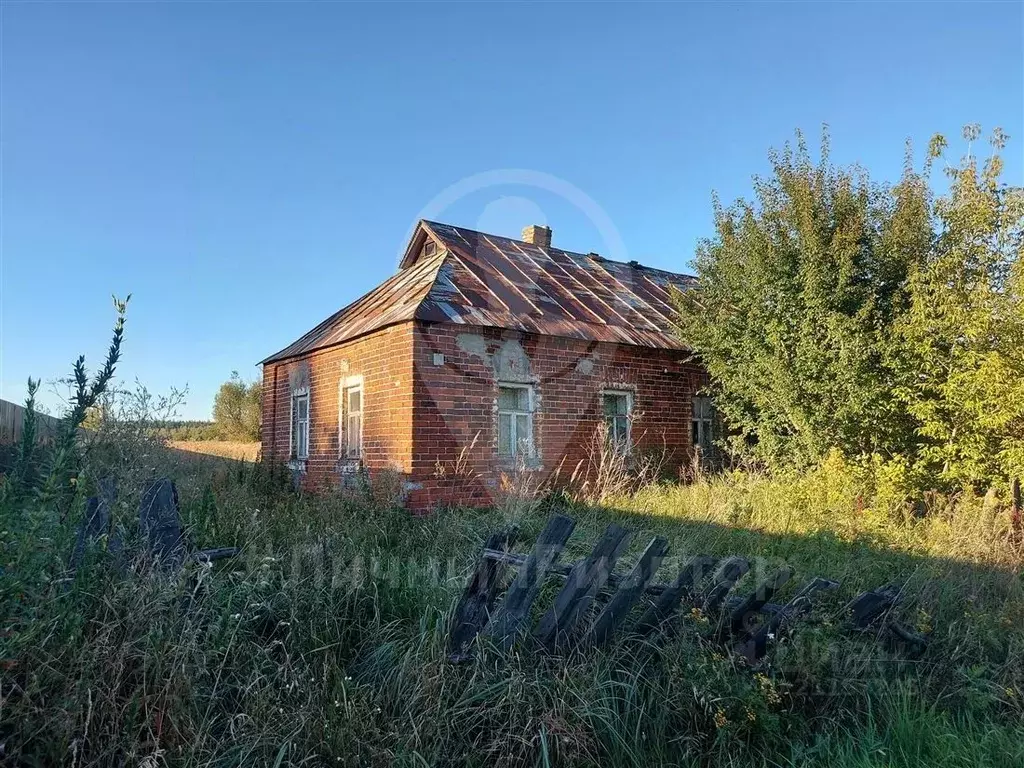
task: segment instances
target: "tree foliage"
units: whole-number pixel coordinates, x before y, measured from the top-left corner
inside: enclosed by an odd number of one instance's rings
[[[848,456],[898,457],[935,476],[960,483],[990,480],[1022,467],[1022,337],[1021,266],[1022,195],[1000,181],[1003,133],[993,133],[993,154],[981,167],[971,154],[947,172],[951,181],[948,193],[932,193],[929,173],[946,146],[941,136],[932,141],[927,164],[918,172],[908,151],[902,178],[892,187],[873,183],[859,167],[839,168],[830,163],[826,133],[819,161],[812,161],[802,135],[793,146],[770,154],[772,173],[754,181],[755,201],[740,200],[727,208],[715,203],[716,236],[700,243],[695,260],[700,287],[678,296],[680,338],[697,353],[711,373],[717,404],[732,428],[731,449],[772,466],[814,463],[836,448]],[[979,130],[972,126],[964,135],[973,142]]]
[[[259,440],[262,411],[262,401],[261,384],[257,382],[247,383],[243,381],[237,371],[233,371],[229,380],[222,384],[215,398],[213,412],[214,421],[222,439],[252,441]]]
[[[963,137],[969,142],[968,154],[956,165],[944,168],[950,180],[949,192],[935,201],[935,236],[927,260],[911,281],[912,304],[899,325],[892,366],[902,374],[897,394],[917,421],[920,438],[920,460],[936,471],[940,478],[957,483],[979,485],[993,478],[1024,475],[1024,266],[1020,257],[1024,243],[1024,190],[1001,183],[1003,165],[1000,153],[1007,139],[998,129],[990,136],[991,155],[980,165],[970,146],[980,137],[979,126],[966,126]],[[947,143],[937,136],[929,148],[930,161],[942,159]]]

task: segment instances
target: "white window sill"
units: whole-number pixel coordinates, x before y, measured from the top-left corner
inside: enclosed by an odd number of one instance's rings
[[[303,459],[292,459],[288,461],[286,466],[290,469],[294,471],[295,470],[302,472],[306,471],[307,460]]]

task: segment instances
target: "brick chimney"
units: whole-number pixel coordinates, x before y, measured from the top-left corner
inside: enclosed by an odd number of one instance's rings
[[[552,231],[550,227],[542,225],[531,225],[526,227],[522,231],[522,240],[528,243],[534,244],[541,247],[550,247],[551,241]]]

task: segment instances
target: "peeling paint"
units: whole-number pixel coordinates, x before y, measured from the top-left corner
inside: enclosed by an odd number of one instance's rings
[[[576,372],[583,375],[592,375],[594,370],[594,359],[587,357],[579,359],[575,367]]]
[[[310,382],[310,369],[308,361],[304,360],[296,363],[289,367],[289,383],[290,391],[294,392],[301,389],[308,389]]]
[[[459,349],[470,356],[477,356],[486,364],[490,364],[490,356],[487,350],[487,343],[484,337],[480,334],[468,333],[461,333],[456,336],[456,344]]]
[[[532,382],[531,367],[529,356],[518,340],[514,339],[508,339],[502,343],[500,347],[493,355],[493,366],[496,376],[500,381],[521,382]]]

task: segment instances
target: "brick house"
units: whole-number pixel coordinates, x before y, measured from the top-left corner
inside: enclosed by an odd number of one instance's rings
[[[672,290],[693,286],[692,277],[553,248],[548,227],[527,226],[520,241],[428,221],[420,221],[395,275],[263,362],[263,457],[288,463],[303,484],[312,488],[392,469],[403,476],[410,509],[426,509],[438,503],[488,504],[503,472],[519,469],[538,479],[567,476],[586,463],[596,435],[604,435],[625,451],[661,451],[667,466],[677,469],[691,460],[694,444],[710,441],[710,403],[699,392],[707,378],[671,333]]]

